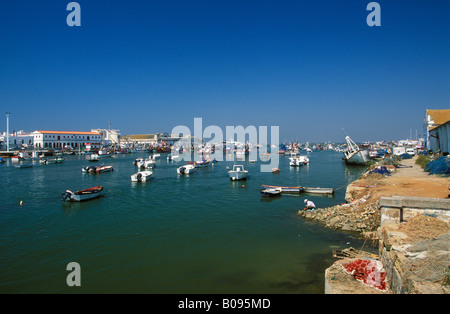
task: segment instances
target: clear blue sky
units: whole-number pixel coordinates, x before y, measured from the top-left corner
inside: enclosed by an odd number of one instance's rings
[[[342,127],[356,141],[402,139],[422,133],[425,109],[450,109],[450,1],[391,1],[377,1],[381,7],[381,27],[369,27],[366,23],[368,0],[325,1],[277,0],[169,0],[151,1],[81,0],[81,27],[69,27],[66,23],[68,0],[41,1],[1,0],[0,5],[0,131],[6,130],[5,112],[11,112],[10,129],[32,131],[37,129],[60,130],[85,130],[110,127],[121,130],[122,134],[169,132],[177,125],[185,125],[193,129],[194,116],[203,118],[204,127],[210,125],[231,125],[280,126],[281,140],[316,141],[343,141]]]

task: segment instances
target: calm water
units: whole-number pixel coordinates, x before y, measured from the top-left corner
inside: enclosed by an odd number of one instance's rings
[[[206,168],[201,168],[188,177],[177,176],[176,168],[184,162],[168,162],[164,153],[157,162],[152,181],[144,183],[132,183],[129,176],[137,171],[133,163],[135,158],[147,156],[139,154],[118,155],[103,159],[101,163],[113,166],[115,171],[98,175],[82,174],[81,168],[94,163],[87,162],[86,156],[65,156],[65,163],[44,165],[35,162],[33,168],[17,169],[8,162],[0,165],[0,293],[281,293],[324,293],[324,270],[333,263],[332,248],[361,247],[363,242],[357,236],[328,229],[307,221],[297,215],[305,197],[284,195],[275,199],[262,198],[260,192],[261,184],[318,186],[340,188],[344,186],[360,176],[360,167],[351,168],[343,164],[340,153],[329,151],[309,153],[310,165],[299,168],[290,168],[288,157],[280,156],[280,174],[264,173],[259,172],[260,163],[243,162],[251,176],[245,181],[233,182],[229,180],[226,167],[234,164],[224,160]],[[61,194],[67,189],[76,190],[103,184],[105,197],[81,203],[66,203],[61,201]],[[67,264],[74,261],[81,265],[81,287],[67,287]],[[319,208],[344,202],[345,188],[341,188],[333,198],[309,195]]]

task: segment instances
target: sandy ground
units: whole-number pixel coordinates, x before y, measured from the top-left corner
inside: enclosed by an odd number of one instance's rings
[[[402,167],[397,169],[391,176],[385,176],[378,174],[370,174],[352,183],[347,193],[351,193],[351,198],[357,199],[369,194],[371,200],[376,201],[382,196],[393,196],[391,195],[408,196],[428,197],[437,198],[448,198],[450,193],[450,177],[434,175],[430,175],[419,166],[415,164],[416,158],[410,159],[402,160]]]

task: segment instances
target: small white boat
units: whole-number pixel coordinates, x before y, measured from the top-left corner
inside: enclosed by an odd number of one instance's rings
[[[63,157],[58,157],[54,158],[44,158],[39,160],[40,163],[45,164],[52,164],[61,163],[65,160],[64,159]]]
[[[309,158],[307,156],[303,156],[304,155],[300,156],[292,157],[289,158],[290,162],[290,166],[302,166],[307,164],[308,162],[309,164]]]
[[[74,192],[67,190],[66,191],[63,197],[63,201],[83,201],[92,199],[103,195],[103,186],[97,186],[91,188]]]
[[[97,173],[97,174],[105,172],[113,171],[113,167],[111,166],[89,166],[82,168],[82,172],[87,173]]]
[[[152,158],[148,158],[144,160],[143,166],[145,169],[154,168],[156,163],[154,159]]]
[[[303,191],[303,188],[300,186],[277,186],[265,185],[263,184],[262,186],[267,189],[281,189],[281,192],[286,193],[299,193]]]
[[[188,164],[177,168],[177,173],[180,174],[189,174],[195,172],[196,166],[192,164]]]
[[[97,156],[99,157],[97,158],[111,157],[113,154],[110,152],[104,149],[100,150],[99,149]]]
[[[249,171],[245,170],[243,165],[234,165],[233,168],[233,170],[228,171],[229,175],[231,180],[242,180],[247,178],[248,172]]]
[[[329,188],[311,187],[303,187],[303,192],[307,193],[316,194],[334,194],[334,190],[333,188]]]
[[[282,188],[278,187],[276,188],[266,188],[261,191],[262,196],[266,196],[270,197],[277,196],[281,195],[282,192]]]
[[[144,182],[149,181],[153,173],[152,171],[140,171],[135,174],[131,175],[131,181],[134,182]]]

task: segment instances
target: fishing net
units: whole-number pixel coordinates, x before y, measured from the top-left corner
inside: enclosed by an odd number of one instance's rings
[[[349,273],[357,280],[371,287],[376,288],[382,290],[386,290],[386,282],[385,284],[386,273],[384,270],[381,262],[377,260],[370,260],[358,259],[351,262],[342,264],[343,268]]]
[[[400,230],[407,234],[413,241],[412,245],[406,249],[408,261],[405,277],[414,281],[424,283],[428,282],[437,283],[448,284],[450,272],[450,241],[449,224],[437,218],[423,215],[418,215],[400,228]]]
[[[431,174],[450,174],[450,155],[446,156],[444,156],[432,161],[427,164],[424,170],[429,172]]]
[[[412,156],[408,153],[404,153],[399,156],[401,159],[412,159]]]

